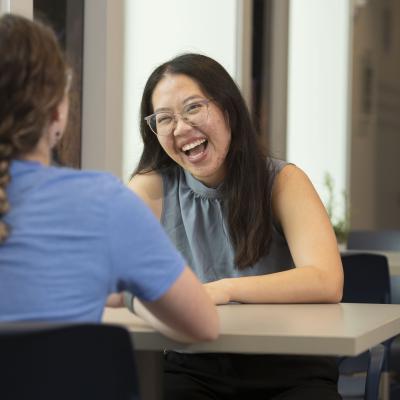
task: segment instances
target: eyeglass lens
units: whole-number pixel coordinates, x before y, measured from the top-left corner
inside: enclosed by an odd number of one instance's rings
[[[165,136],[170,135],[176,124],[179,116],[187,123],[193,126],[197,126],[201,125],[206,122],[208,115],[208,102],[206,103],[192,103],[188,105],[183,109],[181,113],[164,112],[160,112],[152,115],[149,121],[150,127],[157,135]]]

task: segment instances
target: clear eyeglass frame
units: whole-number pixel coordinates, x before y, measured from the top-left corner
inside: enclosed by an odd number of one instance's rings
[[[162,111],[156,112],[144,118],[151,131],[157,136],[161,136],[163,137],[171,135],[176,126],[179,117],[186,123],[192,126],[200,126],[205,123],[208,119],[209,114],[209,110],[208,106],[212,99],[203,99],[201,100],[194,101],[186,105],[181,112],[174,113],[167,111]],[[159,133],[156,128],[155,119],[159,114],[165,114],[169,115],[173,118],[173,122],[168,132],[166,133]],[[199,115],[197,114],[190,114],[190,110],[189,108],[200,104],[205,106],[205,112],[200,121],[196,123],[191,119],[191,115]]]

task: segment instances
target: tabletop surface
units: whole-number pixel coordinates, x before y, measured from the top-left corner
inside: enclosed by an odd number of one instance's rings
[[[338,304],[231,304],[218,307],[221,323],[221,334],[216,341],[189,345],[176,343],[157,332],[125,309],[106,309],[103,318],[103,322],[123,325],[131,332],[135,348],[139,350],[152,350],[173,349],[197,352],[223,352],[273,354],[345,355],[350,356],[356,355],[381,342],[400,333],[400,305],[388,304],[359,304],[342,303]]]

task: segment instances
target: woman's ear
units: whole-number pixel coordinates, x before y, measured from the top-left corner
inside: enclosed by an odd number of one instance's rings
[[[56,131],[54,132],[50,132],[49,144],[51,149],[53,149],[57,144],[61,138],[62,137],[62,133],[60,131]]]
[[[62,135],[62,133],[60,129],[61,128],[60,119],[60,114],[59,107],[57,107],[53,112],[51,118],[48,130],[49,144],[50,148],[54,148],[60,139]]]
[[[56,145],[63,135],[67,124],[69,103],[68,99],[68,95],[65,95],[63,99],[57,106],[54,110],[52,114],[49,129],[49,135],[50,147],[52,148]]]

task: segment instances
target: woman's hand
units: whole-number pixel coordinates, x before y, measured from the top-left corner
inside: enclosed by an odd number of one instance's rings
[[[223,279],[216,281],[207,283],[203,285],[215,305],[226,304],[230,302],[229,285],[229,279]]]

